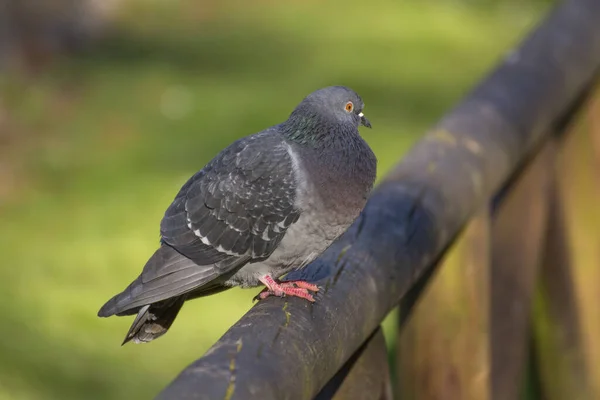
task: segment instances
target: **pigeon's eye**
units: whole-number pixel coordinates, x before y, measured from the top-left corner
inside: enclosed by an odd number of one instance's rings
[[[349,113],[353,111],[354,107],[353,103],[350,101],[346,103],[345,107],[345,111]]]

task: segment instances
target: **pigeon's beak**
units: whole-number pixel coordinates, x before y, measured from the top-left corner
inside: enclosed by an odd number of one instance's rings
[[[359,116],[361,121],[361,125],[362,125],[368,128],[371,128],[371,124],[369,120],[365,117],[363,113],[362,112],[357,115]]]

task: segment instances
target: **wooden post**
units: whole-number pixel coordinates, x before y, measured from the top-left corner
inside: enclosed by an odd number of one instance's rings
[[[386,344],[383,332],[379,327],[360,349],[355,353],[313,400],[392,400],[391,380],[390,379]]]
[[[600,288],[600,244],[600,207],[596,206],[600,203],[600,89],[598,89],[592,103],[588,109],[589,125],[588,133],[591,138],[593,151],[591,164],[596,183],[595,188],[595,193],[590,193],[591,201],[597,205],[590,210],[595,213],[594,225],[596,229],[594,237],[592,240],[592,247],[595,251],[587,262],[589,275],[582,278],[590,284],[584,290],[583,300],[591,298],[592,304],[585,302],[583,306],[583,314],[587,323],[584,327],[585,335],[588,344],[590,357],[589,363],[592,374],[596,395],[600,398],[600,314],[596,305]]]
[[[441,263],[430,287],[425,289],[425,293],[399,335],[398,346],[399,398],[404,399],[486,399],[489,375],[488,344],[488,267],[489,216],[486,208],[473,219],[450,252]]]
[[[560,400],[570,398],[585,400],[592,399],[588,381],[581,340],[578,303],[571,269],[572,265],[567,242],[566,226],[559,193],[555,186],[550,199],[549,222],[539,286],[536,296],[535,307],[535,342],[538,349],[536,353],[540,361],[538,361],[545,398],[552,400]]]
[[[589,139],[599,135],[598,116],[593,111],[578,119],[565,137],[555,140],[561,145],[562,155],[561,162],[555,170],[550,202],[549,221],[541,279],[536,297],[535,320],[535,332],[538,362],[544,394],[549,400],[569,398],[582,399],[593,399],[600,398],[599,352],[600,318],[597,307],[600,289],[600,275],[597,270],[600,263],[600,201],[598,188],[593,181],[600,182],[594,174],[593,145]],[[599,111],[597,100],[588,104],[592,110]],[[578,258],[571,254],[571,247],[577,248]],[[596,377],[596,390],[594,384],[593,373]],[[595,364],[595,368],[588,367]]]
[[[547,198],[550,172],[554,151],[551,145],[546,145],[516,180],[508,186],[494,213],[492,228],[491,307],[491,399],[496,400],[513,400],[519,398],[528,351],[527,345],[529,336],[531,306],[535,285],[537,268],[540,258],[546,222]]]

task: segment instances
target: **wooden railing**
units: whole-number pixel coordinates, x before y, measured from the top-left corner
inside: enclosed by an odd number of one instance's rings
[[[518,48],[508,54],[500,66],[420,141],[375,190],[360,217],[343,236],[312,264],[287,278],[313,280],[322,288],[314,305],[299,299],[269,298],[258,303],[201,358],[184,370],[158,397],[162,399],[392,399],[386,345],[379,325],[387,314],[400,303],[400,331],[398,340],[397,389],[402,399],[518,399],[525,373],[533,369],[548,399],[598,399],[582,343],[580,307],[572,279],[574,265],[567,246],[563,172],[570,167],[562,161],[575,151],[568,143],[595,138],[596,156],[600,156],[600,107],[592,105],[593,84],[600,64],[600,0],[570,0],[556,8]],[[582,128],[572,129],[585,117],[593,122]],[[538,360],[530,369],[529,360]],[[593,169],[591,160],[584,167]]]

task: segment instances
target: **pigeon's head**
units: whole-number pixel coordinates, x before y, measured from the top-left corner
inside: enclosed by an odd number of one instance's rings
[[[330,86],[316,91],[307,96],[296,108],[291,115],[288,124],[291,124],[293,128],[297,128],[307,134],[307,131],[318,131],[324,129],[334,129],[338,127],[356,129],[361,125],[371,128],[370,123],[363,113],[364,104],[360,96],[350,88],[342,86]]]
[[[331,86],[316,91],[307,96],[298,107],[306,107],[313,112],[325,120],[342,124],[351,124],[357,127],[361,125],[371,128],[371,124],[366,118],[363,113],[364,104],[360,96],[350,88],[342,86]]]

